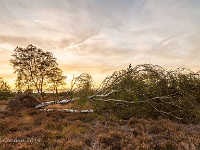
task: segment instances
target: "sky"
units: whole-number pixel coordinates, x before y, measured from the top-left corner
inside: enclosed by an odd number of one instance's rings
[[[24,48],[30,44],[49,52],[50,50],[57,59],[59,66],[67,77],[67,83],[69,87],[73,75],[77,76],[84,72],[90,74],[98,86],[106,76],[110,75],[115,71],[123,68],[127,68],[130,63],[134,66],[141,64],[148,63],[159,65],[167,69],[173,69],[181,66],[190,68],[196,71],[200,70],[200,0],[108,0],[15,0],[0,0],[0,77],[3,77],[14,89],[14,80],[17,78],[9,61],[12,57],[13,51],[17,46]]]

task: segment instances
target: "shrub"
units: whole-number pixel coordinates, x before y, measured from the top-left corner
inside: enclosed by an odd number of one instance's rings
[[[8,102],[8,107],[10,110],[14,110],[15,111],[24,109],[29,108],[34,108],[38,103],[39,105],[39,101],[36,98],[29,94],[20,94],[18,95],[14,98]]]
[[[65,147],[66,145],[65,149],[68,150],[82,150],[84,145],[83,144],[82,142],[73,140],[70,140],[66,142]]]
[[[122,145],[121,141],[123,137],[124,138],[122,134],[121,133],[116,131],[117,132],[113,131],[109,131],[108,133],[103,133],[98,136],[98,140],[99,144],[100,145],[102,149],[106,149],[108,148],[112,150],[120,150],[122,149]]]

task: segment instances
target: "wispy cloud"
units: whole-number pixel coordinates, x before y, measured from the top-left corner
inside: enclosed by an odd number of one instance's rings
[[[200,68],[199,60],[200,52],[199,47],[200,33],[199,29],[200,25],[200,0],[184,0],[180,1],[168,0],[163,1],[157,0],[113,0],[109,1],[105,0],[66,0],[45,0],[23,1],[1,0],[0,5],[0,51],[5,57],[0,59],[1,63],[1,68],[6,68],[7,63],[3,61],[9,58],[16,46],[26,47],[30,43],[36,45],[44,50],[53,52],[60,65],[66,73],[79,72],[83,71],[94,74],[99,80],[98,72],[103,78],[108,74],[117,69],[121,69],[130,63],[136,64],[145,63],[152,63],[161,65],[170,68],[182,66],[190,67],[195,69]],[[0,75],[4,72],[1,70]]]

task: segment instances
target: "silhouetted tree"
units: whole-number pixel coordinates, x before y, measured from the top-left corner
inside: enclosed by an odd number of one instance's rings
[[[4,81],[3,78],[0,77],[0,92],[10,92],[10,86],[7,84],[8,83]]]
[[[64,85],[66,85],[66,82],[65,81],[67,77],[62,75],[63,73],[61,69],[59,68],[55,68],[50,72],[48,73],[49,79],[49,85],[50,89],[52,89],[54,93],[55,90],[56,96],[55,94],[55,99],[57,99],[58,93],[58,88]]]
[[[7,84],[8,83],[4,81],[3,78],[0,77],[0,100],[7,100],[8,97],[11,96],[10,86]]]
[[[15,51],[14,49],[14,54],[12,55],[13,59],[10,60],[11,64],[12,64],[15,71],[13,72],[17,74],[16,85],[16,87],[21,90],[22,89],[33,89],[37,91],[39,96],[39,98],[44,100],[44,88],[47,87],[55,82],[53,78],[57,77],[56,78],[61,80],[64,78],[60,77],[63,75],[60,73],[54,73],[55,70],[61,70],[58,66],[56,59],[51,52],[44,52],[43,50],[32,45],[28,45],[26,48],[16,47]],[[59,83],[61,83],[60,80]]]

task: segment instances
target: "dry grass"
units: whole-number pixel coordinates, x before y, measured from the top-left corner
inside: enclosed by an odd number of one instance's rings
[[[43,108],[47,109],[68,109],[73,108],[73,104],[71,103],[67,104],[58,104],[50,105]]]
[[[53,95],[49,95],[45,96],[45,100],[43,101],[47,102],[50,101],[55,100],[55,96],[52,94]],[[70,99],[69,95],[68,97],[64,96],[57,96],[56,100],[57,98],[57,100],[62,99]]]
[[[0,105],[7,105],[8,104],[8,100],[0,100]]]
[[[88,100],[85,104],[84,102],[84,105],[81,105],[77,102],[73,102],[66,104],[55,104],[49,105],[43,108],[50,109],[76,109],[81,110],[88,109],[88,110],[92,109],[92,106],[89,102]]]
[[[7,105],[0,105],[0,111],[5,111],[7,107]]]
[[[160,118],[157,120],[132,118],[127,121],[119,120],[111,117],[107,118],[96,114],[71,114],[60,112],[47,112],[31,109],[25,109],[19,112],[12,112],[10,111],[0,112],[0,149],[46,149],[81,150],[99,150],[106,149],[110,150],[155,149],[193,149],[191,148],[200,149],[200,125],[192,125],[180,124],[164,119]],[[31,142],[1,142],[7,139],[35,139]]]

